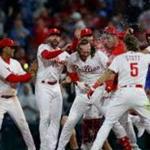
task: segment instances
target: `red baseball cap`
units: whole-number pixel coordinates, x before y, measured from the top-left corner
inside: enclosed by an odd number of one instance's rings
[[[60,37],[61,34],[59,29],[55,28],[50,28],[48,31],[48,36],[53,35],[59,35]]]
[[[81,38],[85,36],[92,36],[93,33],[91,29],[89,28],[85,28],[81,30],[80,36]]]
[[[0,43],[0,48],[8,47],[12,47],[17,46],[16,44],[12,39],[8,38],[5,38],[1,40]]]
[[[115,27],[113,26],[107,26],[106,28],[105,26],[104,32],[110,34],[115,35],[119,34],[118,33]]]

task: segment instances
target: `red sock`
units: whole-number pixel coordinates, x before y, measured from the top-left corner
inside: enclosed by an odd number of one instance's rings
[[[124,137],[119,139],[118,142],[123,148],[123,150],[132,150],[132,148],[128,137],[126,136]]]

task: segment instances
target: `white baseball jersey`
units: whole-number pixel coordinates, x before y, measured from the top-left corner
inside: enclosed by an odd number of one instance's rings
[[[85,62],[81,60],[79,55],[78,52],[76,52],[72,54],[71,55],[68,60],[68,63],[67,68],[69,72],[77,72],[80,78],[80,81],[82,81],[89,85],[92,85],[99,77],[104,71],[106,69],[108,61],[108,57],[102,52],[98,51],[96,51],[95,55],[93,57],[89,56]]]
[[[25,73],[25,72],[22,68],[20,64],[17,60],[11,58],[10,61],[9,65],[8,63],[6,63],[0,56],[0,69],[1,67],[0,72],[0,95],[7,95],[7,94],[11,95],[15,95],[16,93],[16,87],[15,89],[16,85],[15,87],[16,84],[13,84],[6,81],[5,80],[6,77],[11,74],[11,73],[20,75]]]
[[[20,130],[23,136],[25,142],[27,146],[27,149],[34,150],[35,150],[35,145],[27,123],[22,109],[19,101],[16,95],[17,94],[16,89],[16,85],[15,83],[13,84],[9,82],[5,81],[5,80],[11,73],[19,75],[25,74],[25,72],[22,68],[20,64],[17,60],[11,58],[9,64],[7,63],[0,57],[0,129],[1,129],[4,116],[5,113],[7,112],[12,118]],[[8,99],[1,97],[3,95],[8,95],[13,96]]]
[[[61,72],[62,74],[63,68],[64,66],[55,62],[53,59],[47,59],[49,60],[42,58],[41,53],[45,50],[53,51],[53,48],[48,44],[41,44],[38,49],[37,56],[38,62],[38,66],[37,79],[40,80],[49,80],[51,81],[56,80],[58,81],[60,77]],[[67,57],[69,57],[69,54],[67,52],[63,52],[58,56],[57,56],[59,59],[63,61],[66,60]]]
[[[150,56],[149,54],[145,54],[138,52],[131,52],[131,51],[120,55],[115,58],[114,59],[112,63],[109,67],[109,69],[114,71],[115,72],[119,74],[118,79],[119,82],[118,85],[120,87],[127,85],[134,85],[138,84],[143,85],[144,88],[147,73],[148,69],[148,66],[150,62]]]

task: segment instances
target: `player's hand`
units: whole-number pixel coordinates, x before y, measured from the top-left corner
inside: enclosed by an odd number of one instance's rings
[[[27,72],[31,74],[31,75],[33,79],[36,75],[36,72],[34,70],[30,69],[27,71]]]
[[[62,51],[68,51],[68,50],[71,45],[71,43],[67,44],[62,48]]]
[[[76,83],[78,87],[81,91],[86,92],[89,90],[90,86],[87,84],[86,83],[77,81]]]
[[[62,60],[58,57],[57,57],[53,59],[54,62],[58,64],[65,65],[66,65],[67,61],[66,63],[66,60]]]
[[[35,71],[30,71],[27,73],[30,73],[33,79],[36,75]]]
[[[86,94],[89,99],[90,99],[90,98],[93,94],[95,90],[95,89],[91,87]]]
[[[38,64],[36,60],[34,61],[33,62],[30,66],[27,72],[31,74],[33,78],[34,77],[36,76],[36,74],[38,66]]]
[[[104,85],[98,81],[96,81],[93,86],[89,89],[87,93],[87,97],[90,98],[93,94],[97,87]]]

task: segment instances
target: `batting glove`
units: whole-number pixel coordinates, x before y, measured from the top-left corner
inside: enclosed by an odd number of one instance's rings
[[[92,86],[88,91],[87,94],[87,96],[90,100],[90,98],[93,94],[95,90]]]
[[[89,89],[87,93],[87,97],[90,98],[93,94],[96,88],[102,85],[102,84],[99,83],[99,81],[96,81],[94,85]]]

